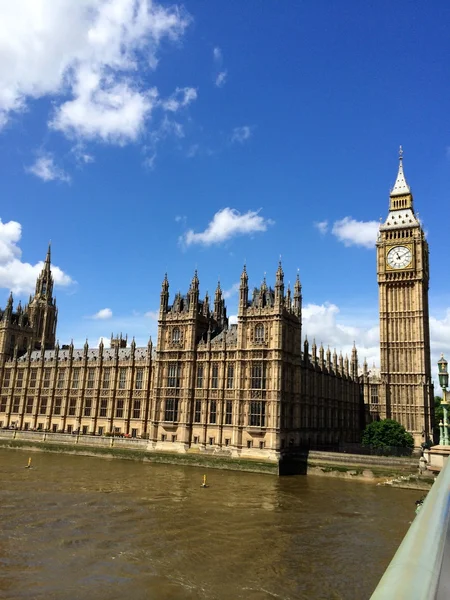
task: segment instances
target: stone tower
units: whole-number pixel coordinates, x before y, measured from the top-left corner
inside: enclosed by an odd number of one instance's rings
[[[431,379],[428,294],[429,284],[429,256],[428,245],[421,224],[414,211],[412,193],[403,173],[402,150],[400,146],[398,175],[390,194],[389,212],[386,220],[380,227],[377,243],[377,270],[379,289],[381,380],[379,399],[379,413],[381,418],[392,418],[404,425],[413,435],[416,447],[432,435],[433,421],[433,387]]]
[[[37,279],[35,293],[30,300],[28,307],[29,320],[34,331],[34,343],[33,345],[35,349],[53,349],[55,346],[55,340],[57,320],[57,315],[56,300],[53,296],[53,277],[51,271],[51,247],[49,243],[47,254],[43,268]]]

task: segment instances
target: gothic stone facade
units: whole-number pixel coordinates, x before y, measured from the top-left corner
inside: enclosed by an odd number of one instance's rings
[[[306,444],[317,447],[356,442],[360,439],[362,410],[356,348],[352,352],[351,360],[312,345],[311,352],[307,339],[301,345],[301,285],[297,276],[292,296],[289,287],[285,293],[283,270],[279,264],[273,289],[264,280],[249,300],[248,277],[245,268],[240,278],[238,324],[229,326],[222,292],[218,284],[212,308],[208,296],[200,300],[198,278],[196,273],[186,295],[177,294],[169,305],[169,283],[166,276],[162,285],[157,344],[141,348],[121,337],[111,339],[111,348],[89,349],[87,342],[82,349],[54,344],[56,310],[49,254],[29,306],[13,311],[12,296],[2,316],[0,343],[1,357],[0,426],[33,430],[100,435],[111,434],[148,438],[151,448],[183,452],[190,450],[224,452],[234,457],[243,456],[277,460],[281,453]]]

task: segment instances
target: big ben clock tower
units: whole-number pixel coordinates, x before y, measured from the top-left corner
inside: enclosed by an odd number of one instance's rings
[[[424,231],[414,211],[412,194],[404,175],[403,169],[402,150],[400,146],[400,158],[397,178],[390,194],[389,213],[385,222],[380,227],[377,243],[377,271],[379,288],[381,383],[379,394],[379,413],[381,418],[391,418],[401,423],[413,435],[416,448],[432,435],[433,419],[433,387],[431,379],[428,294],[429,284],[429,253]]]

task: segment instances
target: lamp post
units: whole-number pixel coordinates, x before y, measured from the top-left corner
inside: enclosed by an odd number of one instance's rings
[[[443,398],[441,405],[443,408],[443,422],[439,422],[440,436],[439,445],[449,446],[449,444],[448,404],[446,397],[446,393],[449,381],[448,368],[448,364],[442,353],[441,358],[438,362],[438,369],[439,383],[443,391]]]

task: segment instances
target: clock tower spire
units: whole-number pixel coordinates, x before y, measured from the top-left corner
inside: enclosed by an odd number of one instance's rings
[[[413,435],[416,447],[432,435],[433,421],[433,388],[431,380],[428,297],[429,277],[428,244],[420,222],[414,213],[412,192],[406,180],[403,169],[403,151],[400,146],[399,166],[397,178],[390,194],[389,212],[385,222],[380,227],[377,243],[377,270],[379,290],[381,381],[378,405],[371,406],[372,417],[397,419]]]

